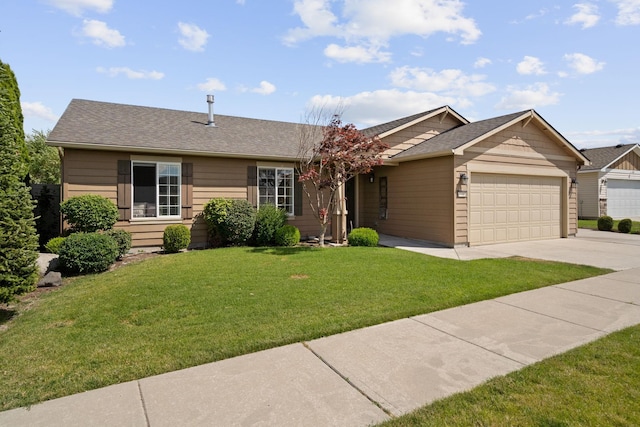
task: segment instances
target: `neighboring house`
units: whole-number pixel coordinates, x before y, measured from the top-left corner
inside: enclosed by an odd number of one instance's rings
[[[366,176],[359,176],[347,183],[346,191],[349,227],[367,226],[386,234],[435,242],[448,246],[482,244],[571,236],[577,232],[577,201],[576,174],[578,167],[589,163],[586,157],[533,110],[471,123],[446,106],[362,130],[369,136],[377,135],[391,147],[384,153],[384,164]],[[160,245],[163,231],[167,224],[182,223],[191,227],[193,245],[206,245],[206,228],[198,216],[207,201],[215,197],[246,198],[255,206],[272,202],[290,212],[289,222],[299,228],[303,236],[316,236],[319,228],[294,174],[298,153],[300,124],[216,115],[215,126],[208,126],[208,114],[73,99],[49,137],[48,144],[64,147],[62,187],[62,199],[85,193],[102,194],[117,203],[121,215],[117,226],[133,232],[134,247]]]
[[[630,218],[640,218],[640,146],[636,144],[619,144],[613,146],[581,150],[583,154],[591,160],[591,165],[581,168],[578,173],[580,189],[579,206],[579,217],[587,219],[594,219],[604,215],[609,215],[615,219]]]

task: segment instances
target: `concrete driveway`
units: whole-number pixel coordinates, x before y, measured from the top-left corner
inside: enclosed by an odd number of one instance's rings
[[[471,247],[445,248],[426,242],[384,235],[380,235],[380,245],[394,247],[439,257],[463,260],[469,260],[485,258],[497,258],[517,256],[579,264],[589,265],[616,270],[623,270],[640,267],[640,235],[636,235],[598,231],[580,228],[577,236],[568,238],[488,245]]]

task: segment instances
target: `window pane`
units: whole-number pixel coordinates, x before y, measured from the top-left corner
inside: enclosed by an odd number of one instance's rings
[[[156,217],[156,165],[147,163],[133,163],[133,175],[132,179],[133,195],[132,218]]]

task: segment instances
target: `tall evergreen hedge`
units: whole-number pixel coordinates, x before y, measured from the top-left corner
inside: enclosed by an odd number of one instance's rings
[[[19,93],[15,76],[9,66],[0,62],[0,303],[9,302],[16,295],[33,290],[37,278],[38,238],[36,233],[32,199],[28,188],[23,181],[28,169],[28,157],[24,137],[22,114],[19,101]]]

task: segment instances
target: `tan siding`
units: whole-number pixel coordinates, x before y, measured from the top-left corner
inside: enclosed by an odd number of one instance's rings
[[[147,221],[141,220],[119,221],[116,227],[133,232],[133,247],[162,246],[162,236],[165,226],[174,223],[183,223],[192,229],[192,246],[204,246],[207,242],[207,234],[206,227],[200,215],[206,202],[216,197],[220,197],[246,199],[248,194],[247,177],[248,166],[256,166],[256,161],[248,160],[187,156],[182,158],[182,163],[193,163],[193,220],[161,221]],[[64,156],[64,168],[63,201],[73,196],[90,193],[103,195],[117,203],[117,161],[131,158],[128,153],[105,152],[86,150],[66,149]],[[300,228],[302,236],[317,235],[318,226],[305,198],[303,202],[303,215],[290,219],[290,223]],[[158,156],[158,161],[164,157]]]
[[[449,114],[443,120],[443,114],[426,120],[415,125],[392,134],[382,139],[385,143],[389,145],[390,149],[385,152],[385,156],[390,156],[407,149],[428,139],[461,124]]]
[[[636,171],[640,170],[640,157],[633,150],[624,156],[620,159],[611,165],[611,169],[630,170]]]
[[[453,186],[452,157],[439,158],[403,163],[398,167],[385,167],[375,168],[375,183],[363,182],[360,188],[365,201],[361,206],[360,218],[363,226],[375,228],[381,233],[436,242],[453,246]],[[378,206],[379,196],[379,180],[382,176],[388,179],[388,219],[380,219]]]
[[[591,219],[599,218],[599,188],[598,171],[594,171],[592,172],[578,174],[578,213],[580,218]]]

